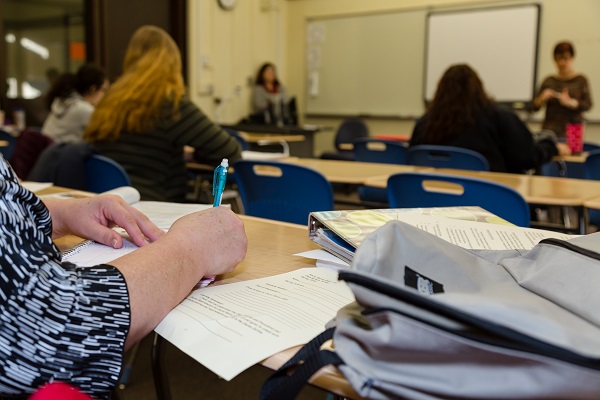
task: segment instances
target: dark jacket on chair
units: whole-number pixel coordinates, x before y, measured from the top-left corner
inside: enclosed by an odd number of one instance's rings
[[[32,181],[43,182],[53,182],[55,186],[59,186],[81,190],[85,190],[85,162],[91,154],[95,153],[93,145],[85,143],[57,143],[50,146],[44,150],[38,159],[29,176],[28,179]]]

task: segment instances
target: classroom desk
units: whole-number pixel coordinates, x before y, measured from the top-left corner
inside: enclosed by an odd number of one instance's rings
[[[238,131],[253,134],[258,134],[266,136],[303,136],[305,140],[297,141],[290,141],[290,155],[301,157],[313,157],[314,147],[314,135],[321,130],[317,127],[306,128],[299,126],[284,126],[280,127],[273,125],[247,124],[237,124],[235,125],[220,125],[224,128],[232,129]],[[274,140],[272,137],[270,140]]]
[[[388,176],[396,173],[429,170],[433,169],[429,167],[413,166],[409,165],[376,163],[352,161],[299,158],[292,158],[280,161],[310,167],[322,173],[330,182],[363,185],[367,180],[380,178],[386,181]]]
[[[568,178],[515,174],[481,171],[472,171],[452,169],[435,169],[435,173],[449,174],[479,178],[503,184],[514,189],[522,195],[528,203],[552,206],[570,206],[578,209],[580,233],[585,234],[587,226],[583,211],[584,201],[600,195],[600,181],[585,180]],[[368,179],[364,184],[373,187],[383,188],[387,187],[387,175]]]
[[[234,272],[222,276],[212,285],[220,285],[265,277],[308,267],[315,267],[314,260],[292,255],[296,253],[320,248],[308,239],[308,230],[306,226],[240,215],[240,218],[244,221],[245,229],[248,239],[248,250],[244,261],[238,265]],[[316,386],[341,396],[356,399],[360,398],[339,371],[333,367],[323,368],[309,381]],[[261,365],[274,369],[279,368],[299,350],[300,346],[296,346],[274,355],[262,361]],[[54,241],[61,251],[67,250],[82,240],[74,236],[67,236]],[[162,381],[159,385],[159,400],[171,399],[168,389],[168,382]],[[48,188],[38,194],[49,194],[69,190],[62,188]],[[158,376],[167,376],[162,371],[158,371]]]
[[[579,154],[574,154],[566,156],[562,156],[558,155],[554,157],[553,156],[553,161],[560,162],[582,163],[584,163],[589,153],[590,152],[583,152]]]
[[[249,143],[258,143],[262,141],[281,142],[279,141],[292,142],[302,142],[306,140],[306,135],[284,135],[274,134],[252,133],[240,131],[240,136],[245,139]]]
[[[584,207],[590,209],[600,210],[600,196],[586,200],[584,203]]]

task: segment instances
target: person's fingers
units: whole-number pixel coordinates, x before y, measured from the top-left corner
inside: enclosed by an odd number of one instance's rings
[[[117,207],[108,209],[109,213],[106,217],[115,223],[126,231],[137,246],[143,246],[149,243],[133,215],[135,210],[127,204],[122,204]]]
[[[94,224],[88,228],[87,236],[98,242],[116,249],[121,248],[123,244],[123,240],[121,236],[114,230],[102,225],[98,224]]]
[[[165,232],[154,224],[147,216],[136,209],[130,206],[132,214],[137,224],[141,230],[144,235],[152,242],[156,241],[156,240],[165,235]]]

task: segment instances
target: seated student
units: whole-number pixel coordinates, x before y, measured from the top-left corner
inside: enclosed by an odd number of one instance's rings
[[[0,320],[0,398],[25,398],[47,382],[65,382],[98,399],[107,397],[118,382],[125,351],[153,330],[169,311],[177,305],[203,276],[229,273],[244,258],[247,244],[243,222],[227,207],[216,207],[180,218],[165,234],[138,211],[116,196],[103,195],[87,199],[41,200],[22,187],[6,161],[0,156],[0,237]],[[110,228],[116,225],[123,227],[140,248],[106,265],[82,268],[65,261],[51,239],[70,234],[91,239],[115,248],[122,247],[122,237]]]
[[[565,155],[570,154],[570,149],[565,144],[557,143],[553,135],[540,135],[540,139],[536,141],[527,127],[512,111],[495,105],[486,93],[482,83],[475,71],[466,64],[450,66],[443,75],[438,85],[433,101],[425,115],[416,122],[410,141],[410,146],[424,144],[445,145],[466,148],[481,153],[489,162],[491,171],[519,173],[536,168],[558,154]]]
[[[109,85],[105,72],[100,68],[92,64],[86,64],[78,69],[77,74],[67,73],[57,77],[47,95],[47,100],[50,111],[42,127],[42,132],[58,143],[69,142],[81,142],[83,133],[87,126],[96,105],[102,98]]]
[[[270,125],[293,125],[297,124],[297,115],[295,97],[288,97],[285,88],[277,78],[275,65],[267,62],[262,65],[258,71],[253,89],[252,100],[252,114],[250,118],[253,122],[257,122]]]
[[[128,173],[134,187],[139,190],[142,200],[184,202],[186,190],[186,167],[184,159],[184,145],[194,148],[193,157],[196,161],[217,166],[223,158],[229,158],[230,165],[241,158],[241,148],[237,140],[213,122],[186,96],[181,71],[181,56],[176,44],[166,31],[154,26],[141,26],[134,34],[130,41],[125,57],[123,74],[110,88],[103,99],[98,105],[84,134],[84,140],[92,143],[99,153],[120,163]]]

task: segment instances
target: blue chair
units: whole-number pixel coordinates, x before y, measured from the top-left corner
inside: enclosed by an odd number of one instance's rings
[[[369,136],[369,131],[367,126],[363,120],[358,118],[348,118],[343,121],[337,131],[334,141],[336,152],[326,152],[321,155],[321,159],[349,160],[349,161],[353,160],[354,152],[350,149],[343,148],[346,145],[351,145],[353,141],[359,138],[365,138]]]
[[[8,160],[12,155],[16,146],[17,141],[16,137],[9,133],[3,130],[0,130],[0,142],[6,142],[0,145],[0,152],[3,156],[5,160]]]
[[[309,213],[313,211],[322,211],[333,210],[333,192],[330,184],[322,174],[310,168],[298,165],[266,161],[239,160],[234,166],[238,190],[241,197],[246,215],[259,217],[306,225],[308,221]]]
[[[585,179],[600,180],[600,149],[590,151],[590,152],[583,165]],[[594,225],[600,226],[600,210],[594,210],[590,209],[588,212],[588,222]]]
[[[543,164],[540,169],[540,174],[544,176],[564,177],[580,179],[584,179],[585,172],[583,164],[578,162],[558,161],[550,161],[550,162]],[[589,142],[584,142],[583,147],[583,152],[590,152],[600,150],[600,145]],[[565,142],[565,139],[560,139],[560,141]]]
[[[129,176],[122,166],[112,159],[96,154],[92,154],[85,162],[85,190],[96,193],[101,193],[122,186],[130,186],[131,182]]]
[[[407,145],[399,142],[386,141],[373,138],[361,138],[353,140],[354,161],[394,164],[406,164],[407,157]],[[382,206],[386,206],[388,201],[386,189],[363,186],[359,186],[358,191],[359,197],[362,202],[369,203],[378,203]]]
[[[249,150],[249,144],[246,139],[242,137],[238,131],[230,128],[223,128],[223,129],[236,139],[240,144],[243,152]]]
[[[354,160],[356,161],[393,164],[407,164],[407,145],[403,143],[381,140],[373,138],[360,138],[355,140],[351,143],[353,144]]]
[[[518,226],[530,227],[530,212],[528,204],[520,194],[513,189],[501,184],[476,178],[430,173],[410,172],[412,173],[401,173],[390,176],[387,186],[390,208],[440,207],[459,206],[479,206],[496,215]],[[435,182],[440,182],[446,186],[442,187],[425,186],[428,181],[435,186]],[[450,191],[448,184],[454,184]]]
[[[449,168],[480,171],[490,171],[489,163],[483,155],[473,150],[453,146],[433,145],[418,145],[409,147],[407,154],[407,162],[409,165],[428,166],[438,168]]]

